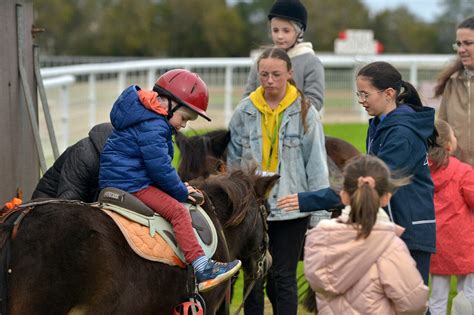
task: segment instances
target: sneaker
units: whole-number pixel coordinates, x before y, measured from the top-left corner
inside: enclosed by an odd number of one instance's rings
[[[241,261],[237,260],[227,263],[217,262],[210,259],[203,271],[194,273],[196,277],[198,284],[198,290],[201,292],[209,291],[208,290],[230,278],[240,269],[241,265]]]

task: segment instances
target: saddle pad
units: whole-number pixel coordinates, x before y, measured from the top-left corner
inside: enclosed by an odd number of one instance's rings
[[[183,268],[186,266],[183,262],[163,238],[156,232],[153,237],[150,234],[150,229],[146,226],[140,224],[128,219],[117,213],[106,209],[101,209],[110,216],[120,229],[125,237],[128,243],[135,253],[139,255],[139,256],[148,260],[160,262],[170,265]]]
[[[151,217],[142,215],[128,209],[106,203],[102,203],[98,206],[111,217],[118,226],[124,235],[132,249],[140,256],[149,260],[162,262],[170,265],[185,266],[185,259],[182,250],[178,247],[171,224],[161,216],[157,214]],[[207,257],[212,257],[217,247],[217,233],[212,221],[203,209],[189,204],[183,204],[189,209],[195,234]]]

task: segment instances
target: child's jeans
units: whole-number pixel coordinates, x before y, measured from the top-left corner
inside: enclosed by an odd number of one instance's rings
[[[153,186],[150,186],[132,194],[142,201],[149,207],[167,220],[172,224],[177,243],[183,252],[187,263],[190,263],[200,256],[204,256],[205,254],[197,240],[196,236],[192,227],[191,218],[188,210],[178,201],[164,192]]]
[[[450,289],[450,285],[451,275],[436,275],[432,274],[432,291],[431,296],[429,300],[429,307],[432,315],[447,315],[447,308],[448,300]],[[474,299],[474,274],[469,274],[467,275],[461,275],[457,276],[457,291],[459,292],[462,290],[467,298]]]

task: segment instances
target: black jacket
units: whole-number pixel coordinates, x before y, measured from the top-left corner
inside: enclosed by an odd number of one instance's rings
[[[86,202],[92,202],[96,200],[98,193],[98,177],[100,161],[100,154],[107,139],[113,130],[111,123],[105,123],[94,126],[89,132],[89,136],[79,141],[66,149],[44,175],[40,180],[31,198],[56,198],[74,200],[80,200]]]

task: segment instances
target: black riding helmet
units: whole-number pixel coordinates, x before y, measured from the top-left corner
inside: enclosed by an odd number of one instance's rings
[[[302,25],[302,31],[306,30],[307,20],[307,13],[306,9],[302,3],[298,0],[276,0],[270,10],[268,16],[269,21],[274,17],[277,17],[294,21]]]

